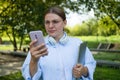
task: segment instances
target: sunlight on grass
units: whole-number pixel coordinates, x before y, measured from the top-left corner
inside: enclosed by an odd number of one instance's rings
[[[114,43],[120,43],[120,36],[110,36],[106,37],[102,36],[74,36],[84,41],[98,42],[108,42],[111,43],[109,42]]]
[[[11,45],[0,45],[0,50],[13,50],[13,46]]]
[[[115,43],[120,43],[120,36],[110,36],[106,37],[102,36],[73,36],[76,37],[84,41],[88,42],[88,47],[92,48],[96,48],[100,42],[106,43],[104,42]],[[13,46],[12,46],[11,42],[10,42],[8,37],[2,37],[3,43],[4,44],[0,45],[0,50],[13,50]],[[29,45],[30,40],[29,37],[26,37],[24,42],[23,45],[24,46],[25,45]],[[18,46],[20,42],[17,40]]]

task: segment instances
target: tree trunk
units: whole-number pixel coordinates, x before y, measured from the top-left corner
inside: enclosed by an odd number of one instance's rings
[[[14,51],[17,51],[18,50],[17,46],[16,37],[14,30],[14,26],[12,29],[12,31],[13,43]]]
[[[20,50],[21,50],[24,38],[24,36],[22,34],[20,41],[19,51]]]
[[[2,44],[2,38],[0,36],[0,44]]]
[[[13,39],[14,43],[13,41],[14,52],[15,51],[19,50],[17,48],[17,43],[14,35]]]

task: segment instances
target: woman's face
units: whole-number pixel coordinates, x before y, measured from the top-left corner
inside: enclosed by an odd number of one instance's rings
[[[52,13],[49,13],[45,15],[45,28],[48,34],[48,35],[53,37],[57,40],[59,40],[63,35],[63,30],[66,24],[66,19],[64,22],[63,19],[61,17],[56,14]]]

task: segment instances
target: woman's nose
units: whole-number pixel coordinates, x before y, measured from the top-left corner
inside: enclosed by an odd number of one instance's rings
[[[51,22],[50,21],[49,28],[55,27],[53,26],[55,25]]]

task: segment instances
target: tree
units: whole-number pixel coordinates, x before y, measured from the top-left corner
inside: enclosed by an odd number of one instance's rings
[[[43,21],[44,16],[43,16],[46,9],[47,8],[50,6],[57,5],[63,6],[75,10],[76,9],[72,6],[65,5],[66,3],[70,5],[74,4],[75,3],[70,0],[53,0],[55,1],[51,0],[28,0],[30,1],[26,0],[1,0],[0,3],[0,25],[2,29],[2,31],[5,31],[10,40],[13,45],[14,49],[14,51],[18,50],[17,42],[17,38],[20,42],[19,50],[20,49],[21,51],[21,47],[23,43],[23,41],[26,35],[27,34],[32,30],[36,30],[41,29],[44,33],[45,35],[45,30],[43,26],[44,26],[44,19]]]
[[[93,2],[92,3],[92,7],[90,8],[94,9],[95,15],[100,18],[104,18],[105,16],[109,16],[112,21],[117,25],[118,29],[120,29],[120,9],[119,11],[120,7],[120,0],[97,0]]]
[[[112,29],[111,28],[108,23],[108,20],[107,22],[108,19],[105,19],[103,18],[107,16],[112,20],[113,25],[114,24],[116,24],[117,28],[117,30],[115,27],[114,31],[115,29],[119,34],[120,28],[120,9],[119,11],[120,7],[120,0],[78,0],[73,2],[74,5],[70,6],[71,8],[74,7],[78,7],[72,10],[75,11],[77,11],[81,14],[83,14],[91,10],[92,8],[94,11],[94,13],[98,20],[104,19],[104,21],[103,25],[104,24],[107,26],[109,26],[109,27],[106,28]],[[103,29],[104,27],[106,26],[102,26]]]
[[[103,15],[105,14],[111,17],[111,19],[118,25],[118,29],[120,24],[119,22],[120,18],[119,17],[120,10],[118,9],[120,8],[119,3],[120,3],[119,0],[95,0],[97,1],[91,0],[75,0],[77,1],[71,0],[28,0],[0,0],[0,27],[2,27],[2,30],[6,32],[12,43],[13,44],[14,50],[18,50],[17,43],[17,39],[21,40],[20,41],[20,44],[19,48],[20,50],[23,43],[23,41],[27,33],[28,34],[30,30],[35,30],[42,29],[40,30],[44,31],[44,35],[45,33],[46,35],[44,27],[44,19],[43,21],[44,16],[43,16],[46,9],[47,8],[50,6],[57,5],[59,5],[65,8],[65,9],[69,9],[73,11],[79,12],[80,13],[84,12],[89,11],[92,9],[94,9],[96,16],[98,16],[97,14],[99,13]],[[114,7],[110,7],[113,6],[114,4]],[[112,11],[113,10],[115,11]]]
[[[31,30],[35,30],[39,28],[40,29],[44,31],[45,31],[43,27],[43,16],[46,6],[43,2],[33,1],[34,0],[27,1],[23,0],[25,1],[17,0],[12,0],[6,1],[8,0],[4,1],[5,0],[1,1],[0,8],[1,6],[0,13],[0,22],[2,29],[3,30],[5,31],[13,45],[15,51],[18,50],[17,44],[17,40],[18,38],[20,42],[20,46],[19,49],[21,49],[22,44],[25,37],[25,33],[26,34]]]
[[[104,36],[117,35],[118,34],[119,36],[120,32],[117,31],[117,25],[115,25],[115,24],[111,19],[109,16],[107,16],[103,18],[98,21],[98,35]]]
[[[120,9],[119,11],[120,7],[120,0],[77,0],[72,3],[73,5],[68,6],[67,4],[67,7],[74,8],[76,8],[72,10],[75,11],[76,11],[82,14],[83,12],[83,14],[91,10],[92,8],[94,11],[95,16],[99,19],[106,17],[104,16],[109,16],[113,22],[117,25],[118,29],[120,29]]]
[[[106,16],[109,16],[118,27],[120,30],[120,9],[119,11],[120,7],[120,0],[79,0],[82,2],[78,2],[84,4],[85,5],[84,9],[85,7],[84,11],[86,8],[86,11],[91,11],[89,10],[93,9],[95,13],[95,16],[99,17],[97,18],[102,18]]]

